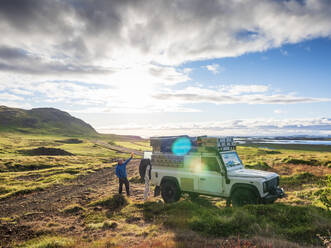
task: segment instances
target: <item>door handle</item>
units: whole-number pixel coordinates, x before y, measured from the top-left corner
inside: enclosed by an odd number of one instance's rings
[[[207,179],[204,178],[200,178],[200,180],[205,181]]]

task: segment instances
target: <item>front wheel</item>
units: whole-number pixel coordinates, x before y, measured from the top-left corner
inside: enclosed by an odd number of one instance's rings
[[[180,190],[175,182],[171,181],[165,181],[161,186],[161,195],[163,199],[166,203],[170,203],[178,201],[180,198]]]
[[[238,189],[233,193],[231,197],[233,207],[234,206],[241,206],[249,204],[258,204],[259,202],[259,198],[252,190],[243,188],[242,189]]]

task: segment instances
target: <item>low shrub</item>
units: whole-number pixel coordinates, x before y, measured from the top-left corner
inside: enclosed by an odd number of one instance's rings
[[[324,161],[323,164],[323,166],[325,166],[329,168],[331,168],[331,162],[329,159],[328,161]]]
[[[68,238],[55,236],[42,236],[28,241],[21,245],[16,246],[18,247],[33,248],[64,248],[73,247],[74,245],[74,241]]]
[[[7,170],[5,171],[16,172],[25,171],[36,170],[45,169],[54,167],[55,166],[50,164],[36,163],[29,163],[25,164],[17,163],[16,164],[12,164],[9,166],[7,166]]]
[[[11,191],[9,189],[2,186],[0,186],[0,194],[5,194],[9,192]]]
[[[75,155],[62,149],[56,148],[40,147],[38,148],[37,148],[29,150],[20,150],[19,152],[25,155],[36,156],[46,156],[44,155],[51,156],[73,156]]]
[[[143,210],[144,219],[148,221],[150,221],[154,219],[155,217],[159,217],[165,210],[166,205],[165,207],[164,203],[160,202],[146,202],[143,204],[137,204],[135,205],[139,208],[142,208]]]
[[[302,159],[291,158],[287,158],[282,161],[286,163],[287,164],[293,164],[297,165],[300,164],[306,165],[305,164],[307,165],[316,166],[323,164],[321,162],[315,159],[306,160]]]
[[[257,153],[258,155],[273,154],[281,154],[281,152],[277,150],[265,149],[258,149]]]
[[[290,176],[281,176],[280,180],[280,184],[283,185],[292,186],[306,184],[310,183],[315,184],[323,183],[322,182],[324,179],[324,177],[319,177],[309,172],[305,172],[297,174]]]
[[[268,165],[269,164],[263,161],[259,161],[253,164],[246,164],[245,166],[246,168],[250,168],[259,169],[266,170],[272,168]]]
[[[251,227],[250,229],[251,224],[255,222],[255,217],[249,213],[245,212],[236,211],[230,216],[224,216],[220,215],[218,216],[204,215],[199,217],[195,216],[188,222],[192,230],[201,232],[210,235],[227,237],[235,234],[233,233],[247,234],[252,232]]]
[[[116,222],[112,221],[105,221],[102,226],[103,229],[115,229],[118,225]]]
[[[128,202],[124,196],[120,194],[116,194],[112,196],[104,199],[103,199],[90,203],[89,206],[101,206],[106,208],[112,211],[115,211],[120,209],[128,204]]]
[[[331,175],[328,175],[328,176],[326,180],[326,188],[321,192],[320,196],[320,200],[325,207],[326,207],[329,211],[331,207]]]
[[[79,139],[73,138],[69,139],[59,140],[55,140],[55,142],[59,143],[70,144],[78,144],[83,143],[83,141]]]
[[[102,212],[98,212],[92,211],[86,214],[85,215],[84,220],[85,224],[94,224],[103,223],[107,219],[106,215]],[[102,226],[101,224],[98,226]]]
[[[77,212],[85,211],[85,209],[81,206],[77,204],[74,204],[70,205],[66,207],[61,211],[68,214],[79,213]]]

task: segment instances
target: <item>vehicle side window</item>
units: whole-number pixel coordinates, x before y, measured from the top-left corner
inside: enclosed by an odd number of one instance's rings
[[[208,171],[213,171],[220,172],[220,169],[219,164],[216,158],[217,157],[202,157],[201,160],[203,170]]]

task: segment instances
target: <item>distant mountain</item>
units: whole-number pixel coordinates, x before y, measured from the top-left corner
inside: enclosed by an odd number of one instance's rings
[[[72,116],[68,113],[54,108],[35,108],[30,110],[26,110],[17,108],[11,108],[4,106],[0,106],[0,131],[17,131],[27,133],[42,133],[53,134],[76,135],[93,135],[98,134],[93,127],[80,119],[76,118]]]

